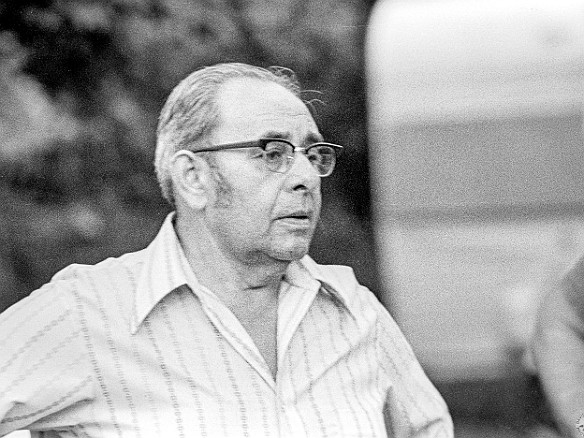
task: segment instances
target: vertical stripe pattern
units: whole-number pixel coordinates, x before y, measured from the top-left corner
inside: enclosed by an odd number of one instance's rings
[[[319,265],[307,257],[290,265],[283,280],[278,303],[278,368],[275,380],[246,330],[214,293],[201,286],[190,269],[173,228],[171,214],[149,248],[90,266],[72,265],[56,275],[52,281],[0,315],[0,436],[18,428],[40,432],[38,436],[83,437],[287,437],[386,437],[385,420],[395,438],[452,437],[452,425],[446,405],[424,373],[395,322],[368,290],[358,284],[350,268]]]

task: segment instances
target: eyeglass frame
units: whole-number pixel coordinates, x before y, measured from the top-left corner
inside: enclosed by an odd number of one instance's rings
[[[286,158],[290,163],[284,172],[271,171],[277,173],[285,173],[289,171],[296,157],[295,153],[300,151],[307,155],[308,150],[314,147],[321,146],[326,146],[331,147],[334,152],[335,161],[329,173],[322,175],[319,174],[319,177],[323,178],[331,175],[336,166],[336,160],[343,149],[343,146],[326,142],[316,142],[311,144],[306,147],[296,146],[290,141],[282,138],[278,138],[262,137],[262,138],[255,140],[214,145],[207,147],[189,151],[193,153],[206,152],[213,152],[227,150],[251,148],[257,147],[264,151],[268,143],[274,141],[286,143],[293,148],[292,155],[288,155]]]

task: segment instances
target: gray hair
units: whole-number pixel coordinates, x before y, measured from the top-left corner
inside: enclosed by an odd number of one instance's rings
[[[155,159],[155,170],[161,189],[162,195],[174,209],[175,200],[170,171],[171,159],[176,152],[182,149],[197,150],[197,143],[201,144],[204,139],[216,125],[219,116],[216,101],[216,96],[221,86],[230,79],[248,78],[277,83],[299,97],[301,93],[300,86],[292,70],[280,67],[271,67],[267,69],[240,63],[225,63],[203,68],[192,73],[180,82],[170,94],[161,111],[158,123]]]

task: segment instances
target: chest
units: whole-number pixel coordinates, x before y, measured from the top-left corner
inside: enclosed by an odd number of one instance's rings
[[[277,326],[278,312],[277,303],[263,306],[259,309],[236,309],[234,313],[242,327],[249,336],[263,358],[271,372],[272,376],[275,378],[277,370]]]
[[[383,420],[381,416],[384,397],[378,383],[373,331],[361,331],[333,306],[312,309],[296,319],[293,314],[279,321],[277,308],[264,308],[261,312],[235,311],[230,316],[239,320],[239,329],[209,309],[205,309],[190,295],[170,297],[151,312],[135,335],[125,336],[123,330],[102,330],[112,324],[93,326],[90,336],[96,352],[92,371],[96,376],[97,404],[104,409],[92,408],[92,414],[100,425],[111,425],[113,432],[122,430],[124,436],[178,436],[194,434],[213,436],[305,436],[304,429],[321,430],[323,435],[383,436]],[[251,347],[252,340],[270,369],[275,369],[278,354],[282,355],[276,378],[269,378]],[[118,348],[114,350],[108,340],[115,336]],[[109,436],[99,431],[94,436]]]

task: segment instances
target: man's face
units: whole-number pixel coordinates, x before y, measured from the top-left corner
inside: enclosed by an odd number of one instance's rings
[[[276,173],[267,169],[256,148],[213,152],[212,162],[217,174],[215,190],[206,209],[207,224],[225,254],[243,261],[254,263],[268,259],[286,261],[298,260],[307,253],[319,217],[321,204],[320,177],[303,154],[298,153],[290,170],[285,173]],[[301,100],[278,84],[251,79],[238,79],[227,82],[220,90],[217,101],[220,112],[219,122],[210,137],[211,144],[221,144],[259,139],[263,137],[277,137],[286,139],[298,146],[305,146],[321,139],[318,129],[308,110]]]

